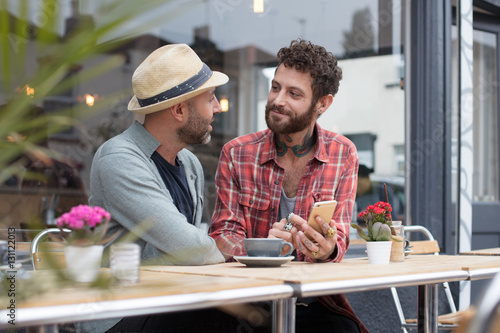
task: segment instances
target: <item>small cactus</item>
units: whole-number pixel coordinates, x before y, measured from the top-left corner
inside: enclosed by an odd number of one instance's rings
[[[389,241],[391,238],[391,230],[389,226],[380,222],[373,223],[372,230],[373,235],[372,233],[373,238],[377,241]]]

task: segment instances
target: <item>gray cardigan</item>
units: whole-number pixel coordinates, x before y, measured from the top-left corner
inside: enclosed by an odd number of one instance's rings
[[[176,155],[184,167],[194,209],[192,224],[179,212],[156,167],[150,157],[160,144],[140,123],[134,122],[126,131],[103,144],[96,153],[92,164],[89,203],[93,206],[100,206],[110,212],[112,219],[108,235],[119,229],[122,235],[144,221],[150,221],[152,227],[141,233],[137,243],[141,245],[143,262],[166,265],[203,265],[224,262],[224,258],[217,248],[215,241],[199,228],[203,210],[204,178],[201,164],[194,154],[184,148]],[[120,319],[102,321],[82,322],[79,328],[87,332],[102,332],[114,326]]]

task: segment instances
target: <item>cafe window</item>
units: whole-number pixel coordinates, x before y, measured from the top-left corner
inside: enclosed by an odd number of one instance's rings
[[[276,63],[276,54],[281,47],[288,46],[292,40],[300,37],[323,46],[337,57],[343,72],[343,78],[332,105],[319,119],[319,124],[324,128],[350,137],[356,145],[363,146],[353,138],[368,133],[373,140],[371,147],[360,149],[360,158],[371,162],[370,168],[381,183],[392,183],[397,176],[399,185],[403,177],[404,153],[394,147],[404,146],[404,43],[404,0],[362,0],[346,2],[324,1],[284,0],[263,1],[264,6],[260,11],[253,7],[253,1],[210,0],[197,2],[175,0],[158,7],[155,11],[165,11],[165,21],[160,25],[143,32],[148,20],[148,15],[140,15],[132,20],[123,35],[135,36],[116,52],[125,58],[123,66],[95,80],[78,84],[70,96],[73,103],[84,103],[75,99],[88,94],[96,98],[105,98],[110,94],[119,95],[112,107],[74,129],[69,137],[61,135],[52,138],[51,146],[71,155],[79,162],[79,172],[87,190],[93,153],[103,140],[124,130],[135,119],[126,110],[131,91],[130,79],[134,70],[151,51],[160,46],[173,43],[185,43],[191,46],[211,68],[226,73],[230,79],[228,84],[217,89],[217,97],[227,105],[227,111],[215,116],[211,143],[189,147],[202,162],[206,176],[204,222],[210,222],[215,200],[214,174],[222,146],[232,138],[265,128],[264,113],[269,87]],[[101,1],[68,1],[64,20],[57,25],[60,36],[64,35],[66,25],[77,19],[84,19],[97,26],[105,18],[100,16],[98,9]],[[52,105],[66,95],[53,98],[45,104],[47,108]],[[91,66],[96,64],[86,63],[80,66]]]
[[[474,29],[473,36],[474,40],[473,49],[473,135],[473,177],[472,181],[473,197],[474,202],[499,202],[499,177],[498,172],[499,168],[498,123],[498,72],[497,35],[486,31]],[[458,121],[456,100],[457,86],[456,71],[453,71],[453,93],[454,109],[452,122],[454,139],[452,148],[453,192],[452,198],[456,197],[456,162],[457,129],[456,125]],[[452,33],[454,43],[456,43],[456,27],[453,26]],[[453,64],[456,65],[456,52],[453,52]]]
[[[498,86],[497,69],[497,39],[495,34],[478,30],[474,30],[474,105],[474,131],[473,135],[474,149],[474,153],[473,192],[475,201],[498,201],[499,186],[498,169],[499,171],[498,158],[498,96],[497,92]]]

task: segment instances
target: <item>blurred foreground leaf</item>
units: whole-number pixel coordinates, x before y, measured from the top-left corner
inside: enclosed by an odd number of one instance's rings
[[[37,116],[31,114],[33,107],[42,104],[47,97],[61,95],[86,80],[93,79],[123,64],[124,57],[117,55],[96,66],[82,69],[77,66],[97,56],[111,51],[122,45],[133,37],[149,31],[202,3],[202,1],[179,1],[153,0],[143,1],[129,0],[109,1],[96,11],[95,24],[89,24],[89,20],[74,21],[64,36],[58,35],[56,23],[65,19],[64,5],[68,5],[68,1],[52,0],[31,1],[27,0],[0,0],[0,95],[6,103],[0,108],[0,185],[7,179],[22,169],[14,162],[23,154],[33,155],[39,158],[57,158],[57,154],[38,144],[51,136],[77,124],[91,113],[104,109],[113,103],[113,98],[106,98],[96,103],[93,108],[88,108],[85,103]],[[142,15],[146,18],[141,25],[130,30],[129,22]],[[74,80],[70,74],[78,70],[78,80]],[[38,66],[33,70],[34,62]]]

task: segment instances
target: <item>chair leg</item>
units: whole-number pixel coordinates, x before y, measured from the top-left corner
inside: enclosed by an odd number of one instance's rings
[[[408,333],[407,329],[402,325],[406,324],[406,320],[404,314],[400,301],[397,291],[395,287],[391,287],[391,292],[393,297],[394,303],[395,306],[397,311],[401,326],[401,329],[403,333]]]
[[[448,282],[444,282],[443,285],[446,296],[450,307],[450,312],[452,313],[457,312],[457,311],[454,300],[453,299],[449,285],[449,283]]]

